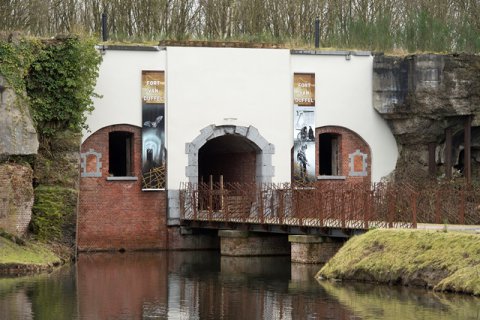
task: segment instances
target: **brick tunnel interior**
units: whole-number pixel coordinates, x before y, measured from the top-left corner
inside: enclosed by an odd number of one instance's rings
[[[210,140],[201,147],[199,151],[198,160],[199,165],[198,170],[199,182],[203,182],[208,183],[211,175],[214,183],[218,183],[222,175],[224,183],[256,183],[256,167],[257,155],[260,151],[259,148],[243,136],[233,135],[225,135]]]

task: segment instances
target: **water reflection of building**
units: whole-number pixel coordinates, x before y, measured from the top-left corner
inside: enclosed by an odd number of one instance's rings
[[[185,252],[164,253],[144,253],[134,256],[115,254],[81,255],[78,264],[78,275],[77,286],[80,318],[85,319],[230,319],[324,319],[349,319],[350,312],[328,296],[319,285],[314,286],[304,280],[292,283],[288,258],[276,258],[268,257],[251,259],[247,258],[219,258],[217,254]]]
[[[133,256],[128,254],[90,254],[80,255],[78,261],[77,284],[79,311],[81,319],[142,319],[145,312],[151,312],[153,304],[155,309],[168,310],[167,295],[167,261],[164,254],[138,253]]]

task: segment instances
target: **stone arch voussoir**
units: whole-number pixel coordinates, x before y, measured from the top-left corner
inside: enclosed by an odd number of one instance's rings
[[[274,145],[270,143],[259,133],[258,129],[252,126],[247,127],[231,125],[225,125],[217,126],[212,124],[200,130],[200,134],[194,139],[190,143],[186,143],[186,153],[188,156],[188,165],[186,168],[186,176],[189,183],[198,183],[198,157],[200,148],[207,142],[218,137],[231,134],[241,136],[253,143],[258,148],[256,163],[256,181],[260,183],[270,183],[274,174],[274,168],[272,164],[272,156],[275,152]]]

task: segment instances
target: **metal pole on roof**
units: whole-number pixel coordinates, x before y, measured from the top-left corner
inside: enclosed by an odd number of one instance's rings
[[[101,16],[102,28],[102,41],[104,41],[104,42],[108,40],[107,20],[107,15],[104,11]]]
[[[319,36],[320,30],[320,21],[319,17],[316,17],[315,22],[315,48],[319,48],[319,40],[320,34]]]

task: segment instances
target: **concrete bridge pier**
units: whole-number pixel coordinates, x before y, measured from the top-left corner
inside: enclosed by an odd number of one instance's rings
[[[291,245],[291,261],[293,262],[309,264],[326,263],[330,258],[334,256],[344,243],[344,239],[339,238],[325,237],[313,235],[289,235],[288,240]]]
[[[288,236],[285,234],[278,234],[258,233],[246,231],[232,230],[219,230],[218,235],[220,238],[220,247],[221,255],[228,256],[262,256],[285,255],[290,255],[290,245],[288,241]]]

